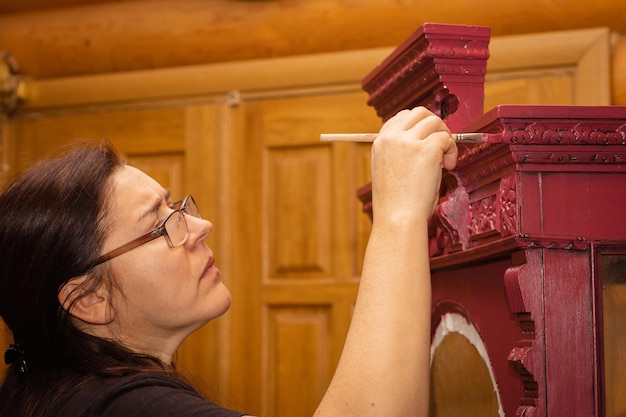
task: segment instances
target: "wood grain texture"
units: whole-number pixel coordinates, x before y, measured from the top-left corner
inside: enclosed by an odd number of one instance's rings
[[[397,45],[424,22],[448,23],[489,26],[494,36],[607,26],[613,32],[626,33],[626,3],[621,0],[603,0],[590,3],[580,0],[557,2],[550,0],[530,0],[522,2],[512,2],[504,7],[496,0],[486,0],[478,7],[463,0],[451,0],[445,3],[416,0],[397,1],[387,0],[298,0],[284,1],[182,0],[174,2],[150,0],[80,2],[69,0],[32,0],[4,6],[0,11],[0,50],[9,50],[15,55],[23,72],[36,78],[44,78],[125,71],[348,50]]]

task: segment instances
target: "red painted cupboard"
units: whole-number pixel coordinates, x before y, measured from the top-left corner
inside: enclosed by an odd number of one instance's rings
[[[493,140],[477,144],[461,144],[457,169],[444,175],[440,202],[431,223],[430,240],[433,292],[431,376],[431,416],[626,416],[626,134],[626,106],[550,106],[502,105],[483,114],[483,93],[490,29],[482,27],[425,24],[363,80],[363,88],[369,93],[370,101],[383,121],[402,109],[422,104],[444,117],[453,132],[492,132]],[[376,208],[371,206],[371,184],[366,184],[357,192],[366,213],[374,217]]]

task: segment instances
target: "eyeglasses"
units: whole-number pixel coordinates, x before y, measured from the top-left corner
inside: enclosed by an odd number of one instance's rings
[[[174,211],[167,216],[162,222],[149,232],[101,256],[92,264],[92,268],[102,263],[106,262],[131,250],[162,236],[165,238],[170,248],[181,246],[187,241],[188,235],[188,226],[185,218],[186,214],[200,219],[199,210],[195,201],[191,195],[187,195],[183,200],[171,204]]]

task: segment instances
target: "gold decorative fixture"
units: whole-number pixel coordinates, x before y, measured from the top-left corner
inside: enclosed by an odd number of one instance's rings
[[[10,115],[17,107],[20,101],[25,98],[26,84],[25,78],[19,74],[17,64],[13,56],[8,51],[0,51],[0,114],[4,116]]]

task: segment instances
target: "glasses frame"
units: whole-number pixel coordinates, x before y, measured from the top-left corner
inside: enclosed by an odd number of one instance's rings
[[[190,200],[197,209],[197,204],[191,195],[187,195],[185,198],[172,204],[173,211],[153,229],[147,233],[120,246],[102,255],[92,264],[92,268],[130,251],[138,247],[162,236],[165,238],[170,248],[174,248],[185,244],[188,238],[189,230],[185,215],[189,214],[193,217],[200,218],[199,209],[196,215],[186,212],[187,204]],[[166,222],[177,213],[181,213],[186,230],[185,237],[182,242],[176,245],[173,244],[165,226]]]

